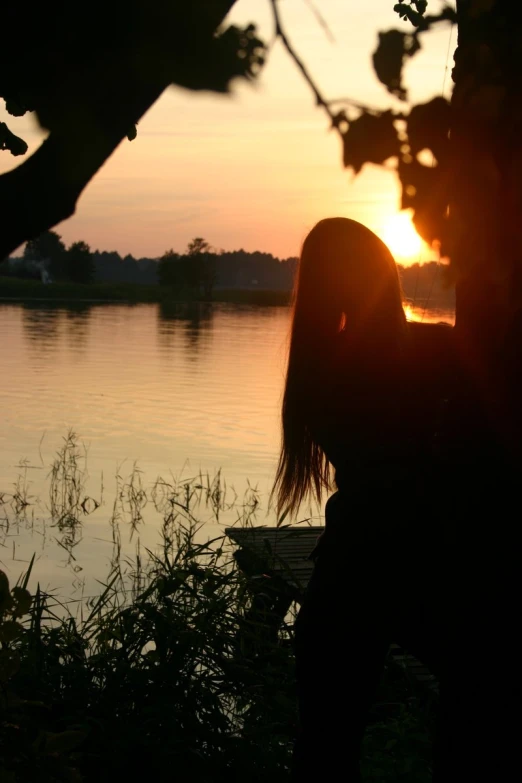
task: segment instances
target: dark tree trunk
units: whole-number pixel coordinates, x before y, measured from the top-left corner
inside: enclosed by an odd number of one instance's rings
[[[23,242],[36,236],[74,214],[79,197],[92,178],[134,126],[171,83],[176,83],[178,71],[185,79],[187,67],[198,67],[194,55],[205,36],[210,39],[236,0],[191,0],[178,8],[169,6],[166,25],[162,17],[163,3],[144,9],[143,23],[136,36],[135,45],[125,50],[107,50],[99,60],[82,64],[74,71],[61,73],[53,98],[39,112],[40,120],[50,131],[49,137],[35,153],[16,168],[0,177],[0,262]]]
[[[456,332],[462,355],[487,403],[500,410],[513,390],[502,388],[502,375],[498,371],[498,361],[507,332],[516,312],[522,305],[522,69],[520,57],[522,46],[522,7],[511,0],[492,0],[488,2],[473,0],[457,0],[458,40],[453,74],[455,85],[452,99],[451,150],[452,173],[449,184],[449,233],[447,245],[456,282]]]
[[[520,55],[522,44],[522,7],[511,0],[493,0],[479,3],[474,0],[457,0],[459,38],[455,59],[451,138],[453,173],[450,185],[450,231],[449,244],[457,285],[457,327],[490,348],[500,338],[509,314],[522,305],[522,243],[520,222],[522,217],[522,78]]]

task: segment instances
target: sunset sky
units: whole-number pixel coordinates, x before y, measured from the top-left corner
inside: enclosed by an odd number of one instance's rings
[[[193,236],[204,236],[215,248],[261,250],[283,257],[297,254],[304,236],[316,221],[330,215],[345,215],[363,222],[393,244],[389,221],[398,211],[398,189],[394,174],[368,164],[356,179],[342,168],[339,139],[328,131],[328,118],[315,106],[310,90],[278,41],[270,50],[267,64],[255,86],[237,83],[231,96],[193,94],[171,87],[140,122],[136,141],[124,142],[84,192],[74,217],[56,228],[67,243],[83,238],[92,248],[155,258],[171,247],[181,252]],[[390,97],[373,73],[371,59],[379,31],[401,25],[390,0],[284,0],[280,4],[287,33],[327,99],[349,97],[376,108],[405,107]],[[412,104],[450,91],[452,58],[457,33],[445,26],[423,37],[424,49],[407,65],[406,78]],[[257,21],[260,36],[269,43],[273,37],[270,0],[238,0],[228,21],[243,24]],[[0,117],[34,149],[43,137],[32,118],[9,118],[1,108]],[[427,247],[420,253],[414,242],[409,247],[407,259],[399,255],[405,241],[393,248],[399,261],[427,261],[435,256]],[[336,39],[330,41],[311,10],[315,1]],[[0,152],[0,173],[19,164],[20,160]],[[441,3],[430,0],[429,11],[436,11]],[[400,228],[395,234],[405,239]]]

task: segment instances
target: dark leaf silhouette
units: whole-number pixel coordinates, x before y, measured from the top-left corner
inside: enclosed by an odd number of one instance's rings
[[[352,167],[357,174],[366,162],[381,164],[390,157],[398,155],[400,150],[400,144],[394,124],[394,116],[390,110],[379,115],[373,115],[364,111],[360,117],[350,123],[348,130],[343,135],[343,142],[344,146],[343,161],[345,167]]]
[[[407,119],[407,130],[410,147],[413,155],[426,148],[432,151],[436,159],[440,162],[446,158],[449,140],[450,114],[450,105],[443,97],[437,97],[427,103],[414,106]]]
[[[5,96],[5,106],[6,110],[10,115],[15,116],[22,116],[26,113],[27,109],[20,101],[10,97]]]
[[[155,0],[145,3],[134,0],[91,0],[88,10],[62,0],[51,3],[32,6],[30,15],[24,5],[10,3],[3,11],[2,24],[7,31],[23,30],[23,47],[15,34],[5,35],[0,50],[0,97],[7,101],[10,111],[19,116],[26,111],[34,111],[49,136],[28,160],[0,177],[0,211],[4,223],[0,238],[0,258],[5,257],[17,247],[72,215],[82,191],[124,138],[134,137],[133,127],[171,83],[195,90],[215,90],[223,93],[237,77],[252,79],[263,64],[265,48],[255,32],[254,26],[222,28],[223,21],[236,0],[193,0],[189,4]],[[27,151],[27,145],[2,125],[0,129],[0,149],[19,155]]]
[[[418,232],[423,239],[430,244],[436,239],[441,239],[446,218],[447,204],[447,175],[446,170],[443,166],[431,167],[422,165],[415,159],[410,157],[407,161],[400,159],[398,167],[398,172],[402,187],[401,209],[414,208],[413,222]]]
[[[256,35],[255,25],[249,25],[243,29],[232,25],[223,32],[211,38],[198,39],[195,46],[189,51],[183,59],[175,61],[171,74],[172,82],[192,90],[208,90],[220,93],[229,92],[231,80],[239,77],[250,79],[256,76],[264,61],[265,46]]]
[[[10,151],[13,156],[24,155],[28,147],[27,143],[22,139],[11,132],[6,124],[0,121],[0,150],[5,150]]]
[[[394,10],[402,19],[410,21],[415,27],[421,24],[423,20],[423,16],[427,7],[427,0],[410,0],[409,4],[403,2],[395,4]]]
[[[388,91],[402,100],[406,100],[407,92],[402,83],[402,70],[405,57],[412,57],[421,47],[417,36],[393,30],[379,33],[379,41],[377,49],[373,54],[373,63],[375,72],[379,80],[387,87]]]

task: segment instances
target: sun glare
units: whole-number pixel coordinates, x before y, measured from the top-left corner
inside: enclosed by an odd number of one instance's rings
[[[383,239],[397,260],[406,259],[414,260],[414,257],[419,255],[422,245],[422,240],[416,231],[411,221],[410,215],[406,212],[401,212],[391,216],[386,222],[383,229]]]

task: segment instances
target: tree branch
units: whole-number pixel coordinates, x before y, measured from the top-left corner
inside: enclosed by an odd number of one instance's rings
[[[60,112],[58,130],[52,126],[50,136],[32,156],[15,169],[0,177],[0,260],[4,259],[23,242],[34,237],[74,214],[77,200],[91,179],[111,155],[133,126],[155,102],[172,81],[172,69],[162,66],[161,57],[150,57],[153,42],[145,40],[123,60],[118,59],[109,70],[106,63],[98,64],[92,74],[88,69],[76,89],[75,100],[70,100]],[[236,0],[200,0],[197,9],[190,5],[180,20],[178,36],[173,35],[171,44],[182,62],[192,44],[189,31],[207,29],[210,36],[234,4]],[[183,44],[176,50],[177,38]]]
[[[328,102],[324,98],[308,71],[305,65],[291,44],[283,28],[280,16],[278,4],[278,0],[271,0],[274,19],[276,37],[280,38],[285,48],[290,56],[294,61],[312,92],[315,98],[316,104],[324,110],[334,125],[335,117],[329,106]]]
[[[334,111],[332,107],[336,104],[343,104],[348,105],[360,111],[375,114],[380,114],[381,112],[364,105],[357,101],[349,98],[344,98],[327,101],[324,97],[301,58],[297,53],[290,41],[283,27],[279,11],[278,0],[270,0],[272,5],[275,29],[275,36],[280,39],[287,52],[295,63],[304,79],[310,88],[313,94],[317,105],[325,111],[332,125],[340,134],[342,140],[343,136],[342,125],[347,122],[347,118],[342,110],[340,112]]]

